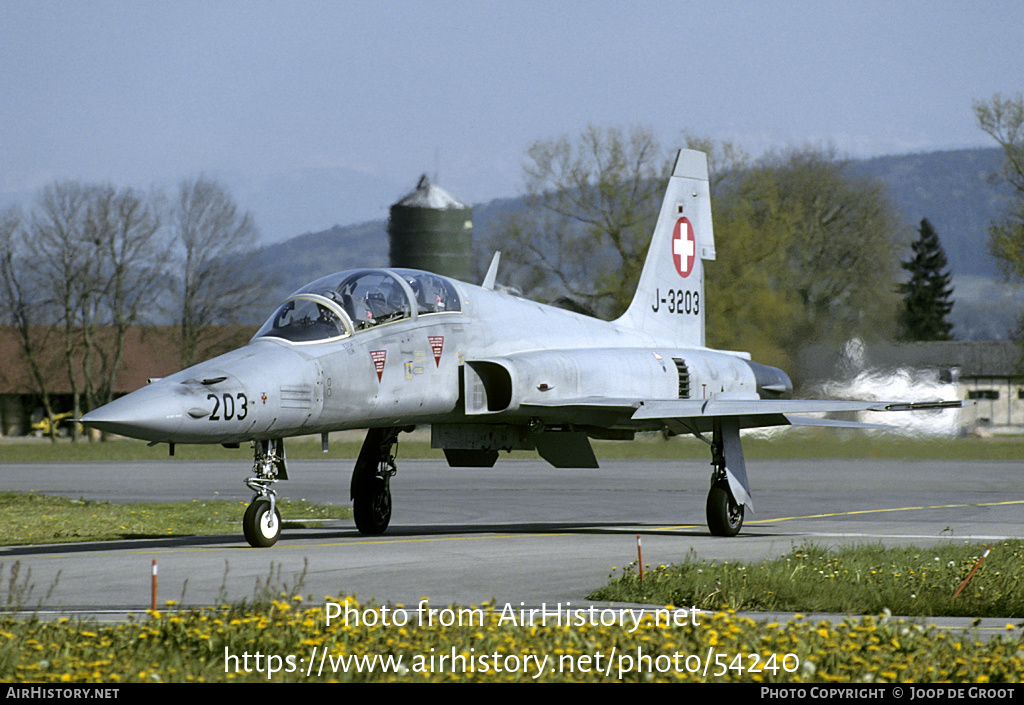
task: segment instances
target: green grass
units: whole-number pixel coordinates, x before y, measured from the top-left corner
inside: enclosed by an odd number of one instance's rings
[[[694,559],[645,571],[642,582],[635,565],[627,568],[604,587],[589,595],[589,599],[692,606],[707,610],[821,612],[853,614],[878,614],[884,611],[907,616],[955,616],[1024,618],[1024,541],[1014,540],[994,544],[993,550],[956,599],[952,597],[984,553],[986,545],[951,543],[928,548],[907,547],[895,548],[867,545],[831,550],[807,543],[783,556],[757,563],[715,562]]]
[[[0,492],[0,545],[12,545],[116,540],[161,537],[241,533],[241,519],[246,507],[244,502],[213,501],[137,504],[122,504],[73,499],[30,493]],[[314,526],[327,519],[351,518],[351,509],[347,507],[317,505],[308,502],[282,499],[277,505],[282,516],[283,528]]]
[[[768,437],[756,434],[744,435],[744,450],[748,459],[851,458],[893,458],[991,460],[1017,460],[1024,456],[1024,437],[1014,436],[983,438],[972,436],[952,439],[916,438],[884,433],[829,429],[788,429]],[[162,460],[168,457],[168,446],[149,447],[145,442],[126,439],[113,439],[104,442],[83,440],[73,443],[65,439],[53,444],[47,439],[28,438],[24,439],[4,439],[0,444],[0,461],[19,462],[120,461]],[[635,441],[592,441],[598,459],[706,459],[709,455],[708,445],[692,437],[661,438],[660,434],[639,434]],[[328,454],[322,452],[319,435],[286,439],[288,459],[355,459],[362,443],[363,431],[332,433]],[[183,460],[234,460],[247,463],[253,455],[247,445],[232,450],[218,446],[176,445],[174,457]],[[422,430],[402,435],[398,446],[399,458],[443,458],[443,451],[430,448],[429,431]],[[514,452],[501,458],[537,458],[534,452]]]
[[[0,683],[102,683],[106,687],[125,682],[439,682],[701,682],[860,683],[878,693],[881,683],[1004,683],[1024,680],[1024,651],[1012,636],[980,639],[968,630],[945,630],[887,616],[869,616],[832,622],[796,617],[786,623],[760,623],[732,612],[704,612],[677,624],[650,614],[635,622],[630,618],[589,623],[514,623],[502,616],[515,605],[445,606],[449,615],[469,615],[444,624],[417,619],[414,606],[366,604],[347,594],[319,599],[300,597],[301,576],[292,588],[275,595],[270,582],[257,586],[253,601],[206,608],[180,609],[171,601],[165,610],[113,624],[68,618],[0,617]],[[16,563],[4,577],[20,596],[27,583]],[[343,606],[359,616],[351,620],[339,618]],[[337,608],[328,621],[328,603]],[[407,616],[396,620],[399,609]]]

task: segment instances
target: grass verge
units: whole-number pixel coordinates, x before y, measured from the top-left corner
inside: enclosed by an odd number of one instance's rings
[[[326,597],[321,604],[283,593],[270,602],[205,609],[169,609],[113,626],[90,621],[0,618],[0,681],[22,683],[212,682],[217,681],[280,682],[355,681],[406,682],[493,682],[497,681],[572,682],[652,681],[861,683],[1018,682],[1024,677],[1024,661],[1018,640],[995,637],[982,641],[967,632],[949,632],[910,621],[868,617],[833,623],[796,618],[786,623],[760,624],[730,612],[700,613],[695,621],[671,626],[647,616],[634,625],[631,619],[586,625],[522,623],[502,619],[511,606],[446,607],[437,614],[450,614],[448,627],[419,621],[412,606],[399,626],[402,605],[360,605],[354,596]],[[357,613],[360,617],[326,619],[330,603]]]
[[[168,503],[126,504],[80,500],[34,493],[0,492],[0,545],[36,544],[239,533],[241,520],[247,504],[243,502],[213,501],[199,501]],[[351,518],[350,507],[317,505],[308,502],[282,499],[277,505],[282,516],[283,528],[315,526],[325,519]]]
[[[646,569],[642,581],[634,564],[626,568],[606,585],[590,595],[589,599],[641,603],[685,605],[710,610],[809,612],[868,614],[890,613],[911,616],[955,616],[1024,618],[1024,541],[1014,540],[994,544],[991,553],[956,599],[952,597],[985,552],[987,545],[950,543],[928,548],[907,547],[885,548],[874,544],[832,550],[807,542],[783,556],[757,563],[720,562],[692,559],[679,564]]]

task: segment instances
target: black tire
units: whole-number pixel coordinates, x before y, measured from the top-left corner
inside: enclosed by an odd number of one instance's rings
[[[281,529],[281,520],[279,512],[275,507],[273,516],[270,515],[270,501],[263,498],[257,498],[248,507],[243,518],[243,532],[248,543],[254,547],[271,547],[279,540]]]
[[[389,483],[378,478],[373,478],[363,484],[359,491],[355,494],[353,502],[353,510],[356,527],[362,535],[378,535],[384,533],[390,522],[392,506]]]
[[[712,486],[707,497],[706,510],[707,523],[712,535],[730,537],[738,534],[742,526],[744,511],[743,505],[737,505],[729,489],[727,481],[719,481]]]

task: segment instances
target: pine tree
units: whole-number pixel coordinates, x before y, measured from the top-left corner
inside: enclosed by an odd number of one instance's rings
[[[951,277],[947,267],[947,259],[936,232],[928,219],[924,218],[920,223],[919,236],[912,244],[913,256],[900,264],[910,275],[909,282],[899,285],[899,292],[903,295],[904,309],[899,317],[902,337],[907,340],[920,341],[952,340],[952,324],[946,319],[953,307]]]

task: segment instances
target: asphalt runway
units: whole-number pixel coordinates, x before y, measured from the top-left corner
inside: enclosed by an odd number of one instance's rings
[[[755,508],[737,538],[710,537],[703,519],[710,468],[706,461],[605,461],[598,470],[557,470],[540,461],[500,460],[494,469],[449,469],[440,461],[404,460],[392,482],[394,511],[390,530],[381,537],[360,537],[350,519],[314,529],[286,529],[276,547],[254,550],[238,535],[0,548],[0,591],[6,604],[12,565],[32,588],[24,607],[102,615],[144,610],[150,605],[152,560],[158,561],[159,604],[171,599],[189,606],[252,597],[262,586],[293,587],[317,599],[355,594],[362,602],[412,606],[425,597],[433,604],[588,605],[587,593],[605,583],[610,572],[635,560],[639,534],[646,565],[675,562],[688,558],[752,561],[781,554],[808,539],[829,546],[864,542],[925,545],[950,541],[990,542],[1024,535],[1024,476],[1019,462],[871,460],[747,461]],[[243,485],[250,464],[243,461],[191,463],[171,460],[144,463],[0,464],[0,488],[119,502],[215,498],[248,502],[252,494]],[[352,460],[290,461],[291,480],[277,484],[280,496],[346,504]]]

